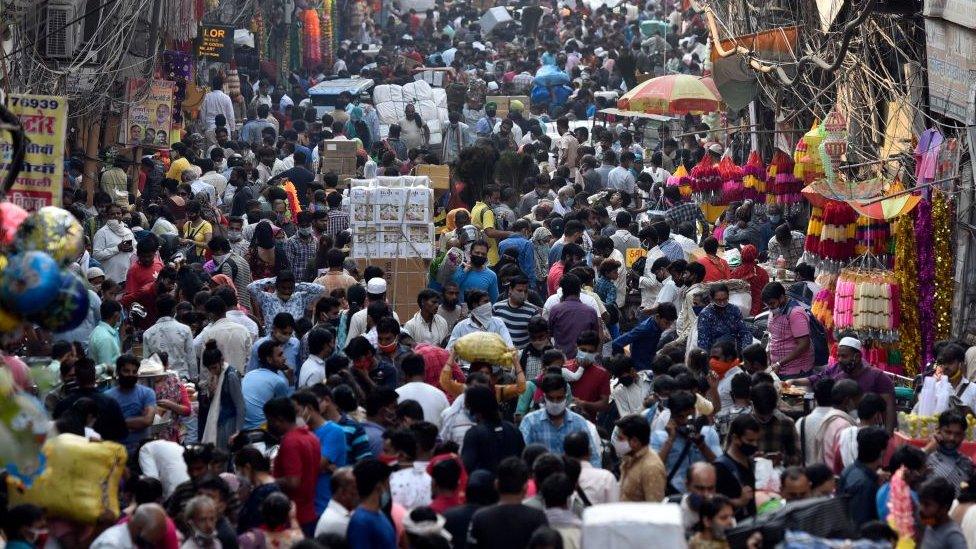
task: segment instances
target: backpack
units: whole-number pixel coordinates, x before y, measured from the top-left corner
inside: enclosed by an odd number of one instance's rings
[[[823,366],[827,364],[829,359],[829,348],[827,331],[823,325],[812,313],[810,307],[800,302],[796,302],[796,306],[801,307],[807,318],[809,330],[809,335],[813,352],[813,363],[814,367]]]

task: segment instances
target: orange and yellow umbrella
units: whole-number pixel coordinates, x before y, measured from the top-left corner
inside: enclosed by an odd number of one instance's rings
[[[721,101],[713,82],[710,87],[702,78],[690,75],[676,74],[654,78],[639,84],[625,94],[616,102],[619,109],[655,114],[685,114],[691,112],[711,112],[717,110]]]

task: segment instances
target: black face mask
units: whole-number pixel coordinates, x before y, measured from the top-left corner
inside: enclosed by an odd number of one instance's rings
[[[473,266],[477,268],[483,267],[487,262],[487,257],[483,256],[471,256],[470,261]]]
[[[756,445],[745,443],[741,443],[739,447],[740,451],[747,457],[750,457],[756,454],[758,450],[758,446]]]
[[[138,376],[124,376],[120,375],[118,378],[118,383],[121,388],[127,389],[131,389],[137,384],[138,380]]]

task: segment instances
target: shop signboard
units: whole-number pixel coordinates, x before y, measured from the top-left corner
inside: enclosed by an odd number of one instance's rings
[[[7,196],[11,202],[29,211],[35,211],[46,206],[62,206],[64,144],[67,121],[68,102],[64,97],[26,94],[8,94],[6,102],[7,108],[19,118],[28,142],[23,165]],[[5,177],[9,170],[13,151],[8,138],[0,138],[0,173]]]

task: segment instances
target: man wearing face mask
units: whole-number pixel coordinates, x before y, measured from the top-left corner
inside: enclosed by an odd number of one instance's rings
[[[501,320],[506,326],[512,339],[515,348],[520,349],[529,344],[530,339],[528,331],[528,325],[532,318],[540,314],[540,308],[527,301],[529,293],[529,280],[522,276],[515,276],[508,281],[508,298],[493,304],[493,315]]]
[[[263,321],[267,330],[271,330],[271,322],[280,312],[290,313],[293,318],[298,319],[303,318],[313,302],[317,300],[325,291],[324,287],[315,283],[303,282],[297,282],[293,271],[289,269],[279,270],[276,277],[262,278],[247,285],[247,291],[251,293],[252,303],[256,317]],[[273,293],[267,290],[274,290]]]
[[[228,228],[226,234],[226,238],[230,244],[231,250],[239,256],[243,258],[245,257],[250,247],[250,242],[244,238],[243,232],[244,226],[244,218],[232,216],[228,218]]]
[[[829,377],[836,380],[849,379],[856,381],[862,393],[874,392],[882,396],[886,403],[885,426],[889,433],[893,432],[897,424],[894,396],[894,385],[890,377],[879,369],[871,365],[864,360],[862,352],[863,346],[859,339],[852,337],[843,337],[838,344],[836,362],[821,372],[812,375],[806,378],[800,378],[784,382],[784,386],[794,385],[799,386],[814,386],[822,377]]]
[[[574,404],[583,416],[592,421],[596,421],[597,415],[609,408],[610,384],[610,374],[601,365],[597,363],[600,340],[599,335],[593,331],[583,331],[577,339],[577,353],[575,357],[567,361],[565,367],[572,371],[583,369],[580,378],[571,383]]]
[[[325,360],[334,353],[335,345],[335,339],[333,333],[326,329],[319,327],[315,327],[307,334],[308,350],[308,357],[301,365],[297,388],[306,388],[318,383],[324,383],[326,378]]]
[[[96,364],[112,365],[121,354],[121,346],[120,331],[122,324],[122,306],[116,301],[105,299],[100,306],[100,314],[101,320],[91,333],[89,341],[89,354]]]
[[[931,472],[932,476],[946,479],[957,493],[961,482],[968,482],[974,471],[974,465],[971,459],[959,451],[959,447],[965,439],[966,432],[968,427],[965,416],[954,410],[948,410],[939,415],[939,426],[933,438],[925,448],[928,455],[926,463]]]
[[[232,248],[232,244],[229,239],[222,236],[214,236],[208,243],[208,248],[211,252],[214,264],[213,275],[222,274],[230,277],[234,284],[235,288],[246,288],[252,281],[250,267],[246,259],[240,255]],[[238,292],[239,303],[248,310],[251,306],[251,300],[249,292]]]
[[[106,207],[106,224],[95,232],[92,242],[92,256],[101,263],[101,267],[105,273],[106,279],[119,283],[125,282],[134,254],[135,238],[131,230],[122,223],[123,211],[121,207],[116,204],[111,204]]]
[[[625,347],[630,346],[630,354],[638,371],[649,370],[654,359],[662,335],[672,327],[679,316],[672,303],[661,303],[656,308],[653,316],[648,317],[632,329],[614,340],[612,344],[616,351],[622,352]]]
[[[471,312],[470,317],[459,322],[452,331],[446,347],[449,351],[453,349],[454,344],[460,337],[477,332],[491,332],[499,335],[510,348],[514,346],[511,336],[504,322],[500,319],[493,316],[493,310],[490,296],[485,291],[477,290],[471,290],[465,293],[468,308]]]
[[[760,434],[760,424],[750,415],[740,415],[732,421],[725,452],[714,461],[716,472],[716,491],[731,499],[736,509],[736,516],[739,520],[757,515],[754,497],[755,479],[753,456],[757,453]]]
[[[453,281],[458,284],[461,295],[467,296],[470,290],[480,290],[488,293],[491,303],[498,300],[498,285],[497,276],[494,271],[486,268],[489,258],[490,249],[487,241],[479,240],[471,244],[468,264],[459,266],[453,277]]]
[[[669,420],[664,429],[654,431],[650,439],[650,447],[660,458],[666,467],[667,473],[666,491],[670,494],[680,494],[686,491],[686,470],[693,463],[704,461],[711,462],[721,453],[721,443],[717,432],[713,426],[701,424],[694,420],[696,396],[688,391],[679,391],[672,394],[668,401]]]
[[[518,207],[517,214],[523,217],[529,215],[537,204],[542,200],[555,201],[557,197],[555,193],[551,191],[548,180],[544,178],[527,177],[525,180],[523,188],[532,186],[533,190],[521,196]]]
[[[499,229],[499,224],[492,209],[501,202],[501,192],[499,187],[492,185],[485,188],[483,201],[477,201],[471,211],[471,221],[473,225],[482,231],[487,239],[487,243],[489,247],[487,255],[487,264],[493,266],[499,261],[498,243],[513,234],[509,231]],[[478,267],[478,265],[472,261],[473,266]],[[472,249],[477,243],[472,244]],[[493,301],[498,298],[494,296]]]
[[[792,230],[788,223],[782,223],[775,227],[775,233],[772,237],[768,239],[768,256],[770,261],[777,262],[779,257],[783,257],[784,261],[784,265],[786,269],[794,269],[799,262],[804,252],[805,235],[798,231]]]
[[[297,423],[296,407],[289,398],[275,398],[262,405],[269,433],[280,439],[279,449],[273,463],[272,469],[278,484],[294,503],[298,522],[307,536],[313,535],[317,516],[315,506],[316,487],[322,462],[322,449],[319,439],[309,431],[308,427]],[[310,400],[315,401],[314,395]]]
[[[284,246],[286,258],[296,273],[297,282],[309,282],[306,278],[309,263],[314,260],[319,241],[312,236],[312,213],[308,211],[298,212],[297,219],[298,228],[295,234],[286,240]]]
[[[806,377],[812,372],[814,359],[807,314],[803,307],[789,296],[780,282],[771,282],[764,287],[761,294],[763,301],[772,313],[769,322],[769,357],[772,362],[772,369],[782,378]]]
[[[620,500],[634,502],[661,502],[665,496],[666,475],[665,468],[657,453],[649,448],[650,436],[650,426],[644,418],[638,415],[629,415],[617,421],[611,440],[615,452],[621,460]]]
[[[720,283],[711,285],[709,292],[712,302],[703,309],[698,315],[697,321],[698,331],[697,346],[702,349],[710,349],[721,338],[731,338],[736,344],[737,349],[741,350],[752,344],[753,336],[749,328],[743,320],[741,311],[736,305],[729,306],[729,289],[727,285]]]
[[[715,496],[716,492],[716,468],[710,463],[698,461],[690,465],[686,472],[685,484],[688,493],[669,496],[665,501],[669,503],[677,503],[681,507],[683,524],[687,536],[691,536],[699,520],[699,510],[703,502]]]
[[[156,399],[155,392],[147,386],[138,384],[140,361],[131,355],[122,355],[115,361],[117,385],[105,392],[106,396],[116,400],[122,410],[129,433],[124,443],[129,453],[135,452],[141,441],[149,436],[148,428],[152,425],[155,418],[156,406]]]
[[[391,506],[390,476],[393,468],[374,458],[368,458],[357,463],[353,469],[353,474],[360,501],[359,505],[351,516],[346,534],[349,547],[377,548],[396,548],[396,532],[385,511]]]
[[[544,407],[531,412],[524,417],[519,426],[526,445],[537,443],[544,445],[548,451],[557,454],[563,454],[563,440],[569,433],[582,432],[589,436],[589,430],[586,419],[567,408],[567,386],[562,376],[557,374],[546,374],[541,383],[541,389],[544,395]],[[597,442],[590,437],[590,462],[595,467],[602,467],[601,455]],[[656,501],[664,497],[662,487],[661,495]]]

